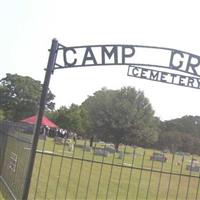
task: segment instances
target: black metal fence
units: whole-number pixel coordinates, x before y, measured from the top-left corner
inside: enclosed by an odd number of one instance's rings
[[[22,199],[22,196],[24,188],[24,184],[29,156],[31,146],[32,142],[33,126],[21,123],[15,123],[6,121],[2,121],[0,124],[0,182],[1,190],[3,194],[6,199]]]
[[[138,147],[121,145],[117,153],[112,144],[107,144],[103,142],[95,142],[91,148],[89,140],[77,140],[76,142],[71,139],[60,139],[48,138],[45,140],[40,140],[37,148],[36,161],[33,174],[31,188],[29,195],[29,199],[139,199],[137,200],[145,199],[158,200],[165,199],[187,199],[194,200],[200,199],[199,189],[200,179],[200,160],[199,156],[181,152],[174,154],[168,152],[164,153],[150,149],[145,149]]]
[[[169,152],[162,152],[150,149],[145,149],[136,146],[120,145],[118,152],[115,151],[113,144],[101,142],[95,142],[90,147],[90,141],[81,139],[77,140],[73,140],[73,138],[55,138],[45,137],[39,139],[36,154],[35,162],[28,199],[57,199],[61,200],[68,199],[142,199],[156,200],[169,199],[167,200],[180,199],[196,200],[200,199],[200,157],[197,155],[191,155],[188,153],[178,152],[173,154]],[[0,180],[4,195],[9,193],[9,198],[16,199],[21,199],[23,191],[25,174],[32,140],[32,127],[22,125],[7,123],[1,124],[0,133],[0,145],[1,149],[0,166],[1,171]]]

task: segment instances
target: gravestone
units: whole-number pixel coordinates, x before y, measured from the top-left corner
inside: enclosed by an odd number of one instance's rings
[[[95,152],[95,155],[103,156],[107,157],[109,154],[109,152],[103,149],[95,149],[94,154]]]

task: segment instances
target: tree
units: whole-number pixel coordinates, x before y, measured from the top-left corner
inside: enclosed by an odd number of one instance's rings
[[[174,120],[169,120],[162,123],[162,129],[166,131],[179,131],[179,132],[193,135],[200,136],[200,117],[198,116],[182,116],[184,117],[173,119]]]
[[[95,92],[93,96],[88,97],[82,105],[87,112],[89,132],[96,135],[96,137],[107,142],[113,142],[117,150],[120,143],[132,144],[145,145],[149,145],[155,142],[157,139],[158,134],[157,133],[155,120],[154,116],[154,112],[148,100],[141,91],[137,92],[134,88],[128,87],[119,90],[109,90],[105,88],[99,91]]]
[[[48,117],[54,121],[59,127],[73,131],[79,133],[84,133],[85,131],[85,125],[86,127],[85,118],[84,109],[81,107],[77,105],[73,104],[71,104],[70,108],[68,108],[65,106],[60,107],[59,109],[53,112],[48,113]]]
[[[176,131],[161,131],[159,135],[159,139],[158,139],[156,147],[162,150],[167,149],[168,149],[173,152],[180,151],[182,147],[182,134],[180,132]]]
[[[183,151],[193,153],[200,153],[199,147],[200,143],[200,131],[199,133],[200,127],[200,117],[198,116],[184,116],[181,118],[179,118],[162,122],[160,127],[161,131],[160,132],[159,138],[156,144],[156,147],[160,149],[168,148],[172,151]]]
[[[66,115],[67,117],[68,108],[64,106],[61,106],[60,108],[54,111],[46,112],[46,114],[48,117],[50,119],[55,122],[58,126],[62,128],[67,129],[68,121]]]
[[[0,104],[0,109],[4,112],[6,119],[17,121],[22,119],[23,118],[28,116],[33,115],[37,112],[39,106],[39,102],[42,89],[42,85],[39,80],[38,82],[30,77],[26,76],[22,76],[15,74],[6,74],[6,77],[1,79],[0,82],[0,97],[1,95]],[[50,110],[54,109],[54,104],[53,100],[55,96],[52,94],[50,90],[48,92],[47,99],[46,110]]]
[[[3,110],[0,109],[0,121],[3,120],[4,120],[5,116]]]

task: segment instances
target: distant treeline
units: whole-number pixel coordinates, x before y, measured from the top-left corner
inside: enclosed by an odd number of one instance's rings
[[[103,88],[87,98],[81,105],[77,105],[73,104],[69,107],[63,106],[56,110],[54,100],[55,96],[50,90],[48,91],[45,114],[61,128],[75,132],[81,136],[89,139],[100,140],[114,143],[117,150],[120,143],[145,147],[151,147],[163,150],[177,151],[181,151],[200,154],[200,116],[185,116],[181,118],[167,121],[162,121],[158,118],[154,116],[154,111],[148,98],[147,99],[142,91],[138,91],[133,87],[125,87],[118,90],[112,90],[105,88]],[[15,74],[7,74],[6,77],[0,80],[0,120],[7,119],[5,120],[17,121],[36,114],[38,109],[39,101],[42,89],[42,84],[38,81],[26,76],[22,76]]]
[[[166,121],[162,122],[160,122],[160,128],[158,141],[154,144],[155,147],[161,149],[169,149],[169,150],[174,152],[176,151],[180,151],[194,153],[200,154],[200,116],[184,116],[184,117]]]

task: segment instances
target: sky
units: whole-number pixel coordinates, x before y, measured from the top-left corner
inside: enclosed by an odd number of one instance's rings
[[[170,0],[166,1],[156,0],[100,0],[102,1],[93,0],[0,0],[0,37],[0,79],[6,76],[6,73],[17,74],[24,76],[29,76],[35,79],[43,82],[49,54],[48,49],[50,48],[52,39],[55,38],[62,44],[66,46],[79,46],[101,44],[123,44],[153,46],[170,48],[188,52],[200,55],[200,31],[199,22],[200,16],[198,0]],[[57,69],[51,77],[50,88],[55,95],[56,109],[63,105],[68,107],[73,103],[80,104],[90,95],[104,87],[111,89],[119,89],[125,86],[130,86],[142,91],[151,103],[156,115],[162,120],[167,120],[177,118],[186,115],[200,115],[200,91],[197,89],[188,88],[145,80],[127,76],[127,66],[121,66],[101,66],[66,69]]]

